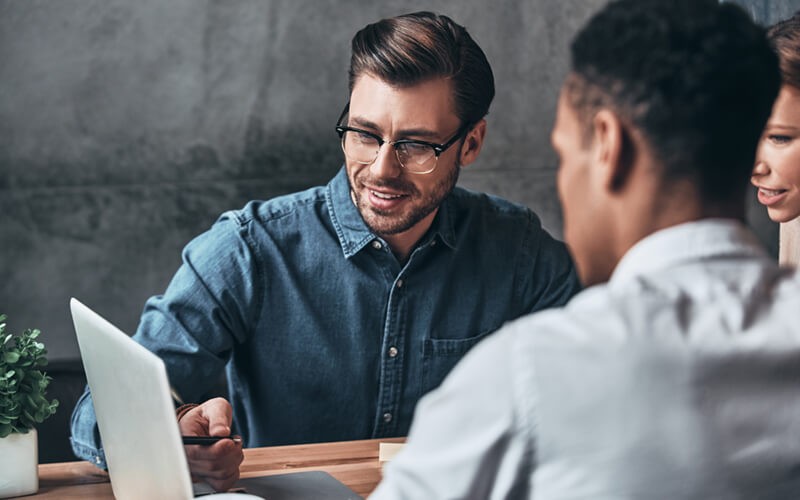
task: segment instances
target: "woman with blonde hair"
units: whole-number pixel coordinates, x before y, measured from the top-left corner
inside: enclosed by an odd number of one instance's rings
[[[769,29],[768,36],[779,56],[782,79],[782,86],[761,139],[752,178],[752,184],[758,188],[758,201],[766,206],[771,220],[781,223],[779,257],[781,262],[797,266],[800,262],[800,10],[794,16],[776,24]]]

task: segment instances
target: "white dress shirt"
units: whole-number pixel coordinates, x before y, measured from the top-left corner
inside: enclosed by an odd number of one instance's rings
[[[537,498],[546,499],[621,499],[800,498],[800,275],[778,267],[740,223],[728,220],[704,220],[664,229],[638,242],[621,260],[608,283],[584,290],[565,307],[537,313],[510,323],[469,352],[439,388],[419,402],[406,447],[387,467],[385,477],[371,499]]]

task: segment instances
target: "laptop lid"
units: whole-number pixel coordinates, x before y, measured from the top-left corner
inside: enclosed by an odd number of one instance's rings
[[[204,483],[192,484],[190,473],[174,411],[165,365],[161,359],[73,297],[70,304],[74,325],[99,428],[114,496],[119,499],[188,499],[201,495],[205,498],[227,498],[227,494],[209,494],[214,491]],[[240,479],[234,488],[254,495],[235,493],[237,499],[262,498],[273,500],[313,499],[318,500],[362,500],[352,490],[324,471],[301,472]]]
[[[170,394],[166,369],[162,360],[73,297],[70,306],[80,351],[92,397],[114,496],[119,499],[189,499],[193,497],[190,475]]]

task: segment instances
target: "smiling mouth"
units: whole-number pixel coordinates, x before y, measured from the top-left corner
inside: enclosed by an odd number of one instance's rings
[[[783,196],[787,191],[786,189],[771,189],[763,187],[758,187],[758,197],[759,201],[764,205],[770,205],[775,203],[781,200]]]
[[[784,189],[771,189],[760,187],[759,192],[768,197],[774,197],[784,193],[788,190]]]
[[[381,199],[386,200],[395,200],[403,197],[406,195],[400,194],[391,194],[370,190],[370,193],[374,196]]]

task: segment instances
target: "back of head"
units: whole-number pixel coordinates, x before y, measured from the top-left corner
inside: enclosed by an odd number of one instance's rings
[[[696,186],[705,203],[742,203],[754,160],[758,141],[779,88],[778,62],[763,32],[738,6],[713,0],[618,0],[612,2],[590,20],[573,41],[571,48],[572,66],[567,85],[568,96],[587,127],[596,111],[602,107],[611,108],[622,120],[643,134],[662,170],[661,179],[666,182],[688,180]]]
[[[800,89],[800,10],[794,16],[778,23],[772,26],[768,32],[768,37],[778,54],[780,61],[780,66],[783,83],[791,86]]]
[[[487,114],[495,92],[493,74],[485,55],[463,26],[457,24],[449,17],[428,12],[417,12],[382,20],[364,27],[353,37],[349,80],[351,92],[358,77],[364,74],[369,74],[393,86],[408,87],[435,78],[448,78],[453,84],[455,112],[464,124],[475,124]]]

